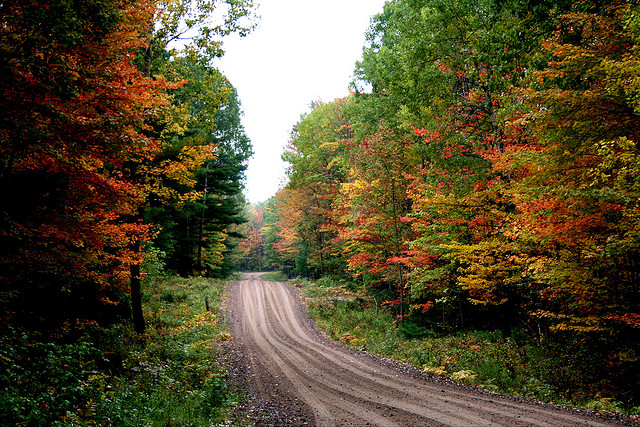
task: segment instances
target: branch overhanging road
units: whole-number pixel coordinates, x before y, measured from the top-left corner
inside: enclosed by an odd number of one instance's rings
[[[293,290],[283,283],[263,281],[258,273],[245,273],[239,282],[233,283],[230,313],[234,338],[243,347],[242,356],[246,365],[246,380],[252,393],[272,411],[280,412],[275,419],[266,415],[256,423],[266,425],[273,424],[332,426],[362,425],[385,426],[513,426],[524,425],[547,426],[600,426],[617,425],[614,421],[549,406],[488,393],[439,381],[401,369],[389,362],[356,352],[324,339],[317,331],[305,313]]]

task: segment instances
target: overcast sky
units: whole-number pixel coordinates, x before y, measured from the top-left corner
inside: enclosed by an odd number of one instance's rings
[[[280,157],[288,141],[292,127],[299,121],[301,114],[308,112],[311,102],[315,100],[331,101],[347,95],[355,64],[361,57],[365,34],[372,16],[382,11],[385,0],[262,0],[257,11],[261,18],[257,29],[246,38],[228,37],[225,41],[226,54],[217,65],[237,89],[244,112],[243,124],[256,152],[248,165],[246,194],[250,203],[265,201],[274,194],[283,183],[285,166]]]

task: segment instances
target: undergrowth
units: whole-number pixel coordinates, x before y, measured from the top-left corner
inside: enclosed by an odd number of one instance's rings
[[[217,341],[227,339],[228,334],[219,322],[215,311],[224,285],[221,280],[168,278],[153,281],[146,287],[144,304],[147,332],[142,336],[134,333],[128,324],[119,324],[106,328],[91,324],[82,326],[80,337],[71,341],[46,339],[32,332],[10,328],[5,331],[0,343],[0,420],[6,425],[41,426],[89,426],[98,425],[121,426],[201,426],[214,425],[224,420],[226,407],[232,403],[224,381],[225,372],[215,362]]]
[[[277,272],[269,272],[262,274],[262,278],[269,281],[281,282],[285,282],[288,280],[287,275],[279,271],[275,271]]]
[[[624,405],[614,399],[593,393],[589,390],[570,390],[560,380],[558,372],[568,368],[560,365],[552,347],[531,339],[521,331],[515,330],[507,333],[500,331],[469,330],[446,335],[437,333],[408,319],[400,324],[391,313],[365,293],[353,291],[334,283],[316,283],[298,279],[291,282],[294,286],[303,287],[310,315],[326,335],[351,347],[398,360],[421,368],[426,374],[443,377],[489,390],[538,400],[605,411],[640,414],[640,407]]]

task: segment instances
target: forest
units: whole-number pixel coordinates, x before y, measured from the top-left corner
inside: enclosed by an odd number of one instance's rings
[[[95,425],[95,411],[109,413],[111,421],[121,419],[120,425],[142,425],[146,422],[130,414],[153,413],[142,373],[155,363],[153,372],[178,362],[172,384],[179,384],[179,377],[215,401],[209,411],[221,406],[220,381],[210,359],[208,370],[192,373],[182,364],[186,353],[165,354],[177,340],[155,349],[165,360],[152,358],[156,342],[149,342],[149,322],[155,336],[177,328],[143,312],[142,303],[153,306],[155,285],[148,279],[162,271],[174,276],[227,277],[234,269],[233,251],[241,237],[237,227],[244,222],[244,173],[253,149],[241,123],[241,106],[234,86],[212,63],[223,54],[223,38],[230,34],[246,35],[255,27],[256,19],[252,0],[141,0],[33,1],[13,0],[0,2],[0,246],[0,303],[2,340],[0,346],[0,425]],[[156,291],[166,301],[185,299],[190,291],[183,283],[174,290]],[[135,402],[134,395],[146,400],[128,413],[113,414],[118,402]],[[217,323],[204,312],[191,327],[205,327]],[[140,355],[126,359],[132,348]],[[109,391],[117,388],[122,392],[116,397]],[[139,384],[141,389],[126,389],[131,384]]]
[[[313,101],[294,128],[283,158],[288,164],[288,183],[264,204],[248,205],[243,195],[244,175],[253,148],[241,122],[242,106],[231,80],[211,64],[224,53],[224,37],[251,33],[258,21],[253,0],[10,0],[0,2],[0,259],[0,419],[8,425],[209,425],[225,419],[224,408],[236,404],[216,359],[217,345],[230,337],[212,306],[220,303],[224,282],[236,271],[279,270],[291,279],[339,284],[389,321],[383,327],[416,338],[449,337],[484,335],[505,337],[509,352],[493,351],[508,365],[495,375],[509,379],[517,374],[516,357],[529,360],[532,352],[547,357],[535,368],[548,376],[535,387],[550,387],[571,402],[598,399],[629,413],[640,413],[640,71],[640,6],[630,0],[388,0],[382,12],[373,18],[349,94],[332,101]],[[477,358],[480,345],[469,338],[464,347]],[[355,304],[342,306],[350,315],[363,308]]]
[[[247,33],[251,28],[251,3],[212,0],[195,3],[177,1],[155,2],[124,0],[98,0],[80,6],[77,2],[3,2],[0,9],[2,19],[1,46],[4,60],[0,70],[3,97],[0,101],[2,214],[0,240],[3,314],[6,322],[53,330],[86,321],[105,320],[123,310],[121,294],[130,290],[136,329],[145,330],[139,311],[140,285],[146,269],[161,266],[178,275],[225,277],[233,270],[232,251],[241,236],[236,228],[244,221],[243,178],[252,147],[240,121],[241,111],[236,92],[225,76],[209,64],[222,53],[221,37],[232,32]],[[211,17],[214,9],[225,12],[225,22],[216,24]]]
[[[454,334],[472,330],[499,331],[534,344],[548,354],[551,386],[565,390],[567,395],[584,394],[622,402],[629,409],[640,403],[640,149],[640,8],[631,1],[390,0],[372,21],[350,93],[338,100],[313,102],[294,128],[282,158],[288,163],[288,183],[266,202],[248,208],[241,266],[246,269],[283,271],[289,276],[344,283],[374,299],[376,306],[392,314],[396,326],[427,334]]]

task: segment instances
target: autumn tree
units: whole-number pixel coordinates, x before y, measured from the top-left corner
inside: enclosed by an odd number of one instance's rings
[[[134,50],[144,46],[145,26],[151,23],[153,9],[148,2],[115,0],[77,4],[69,2],[43,3],[4,2],[0,7],[0,46],[4,60],[0,68],[2,91],[0,129],[2,166],[0,178],[3,203],[1,225],[1,270],[4,312],[10,317],[17,316],[37,324],[55,327],[52,315],[60,319],[83,319],[104,316],[116,303],[116,293],[127,285],[128,266],[141,261],[130,249],[130,242],[148,239],[148,226],[137,221],[136,211],[144,199],[144,188],[126,166],[153,155],[158,145],[144,134],[150,122],[167,103],[165,92],[169,86],[165,80],[146,78],[133,63]]]
[[[244,216],[247,220],[240,228],[241,234],[245,237],[239,243],[239,266],[242,271],[264,271],[265,267],[265,248],[263,230],[265,223],[265,203],[260,203],[255,205],[246,204],[244,211]]]
[[[281,189],[273,196],[264,203],[262,234],[264,251],[265,267],[270,270],[283,271],[289,277],[296,275],[304,275],[297,270],[295,264],[295,260],[288,251],[284,251],[280,250],[280,245],[288,246],[280,234],[279,227],[281,223],[281,215],[283,212],[281,203]]]
[[[533,74],[531,84],[519,94],[530,110],[522,119],[540,136],[539,143],[515,156],[507,166],[512,173],[519,175],[516,200],[520,213],[515,237],[531,257],[527,271],[540,291],[542,299],[538,312],[532,313],[564,342],[572,343],[575,354],[600,354],[601,361],[592,364],[583,380],[587,382],[604,381],[605,372],[623,372],[632,378],[638,378],[638,340],[633,338],[638,329],[639,291],[637,277],[638,264],[636,188],[629,174],[634,172],[637,158],[638,122],[636,71],[638,60],[636,7],[626,2],[607,4],[580,2],[560,17],[557,29],[542,45],[547,61],[546,66]],[[619,376],[629,395],[637,397],[638,389]],[[625,350],[617,345],[624,342]]]
[[[0,4],[2,24],[0,43],[6,61],[0,68],[3,92],[1,125],[2,157],[1,187],[6,206],[2,208],[2,257],[3,303],[9,316],[16,310],[38,323],[39,315],[48,316],[47,303],[54,305],[60,318],[89,318],[104,316],[115,307],[124,314],[118,293],[130,289],[136,330],[144,330],[140,293],[142,244],[157,235],[158,228],[148,221],[150,206],[163,200],[179,210],[202,199],[205,187],[218,199],[223,199],[238,212],[240,184],[249,148],[235,117],[240,114],[231,87],[220,73],[207,64],[219,44],[219,37],[230,31],[249,29],[236,21],[248,15],[249,2],[205,2],[177,7],[179,2],[164,2],[164,10],[146,1],[111,1],[75,5],[68,2],[23,4],[17,1]],[[168,21],[201,30],[198,36],[191,35],[193,47],[169,52],[168,43],[183,32]],[[206,160],[217,159],[225,177],[198,187],[198,174]],[[214,137],[216,115],[223,104],[229,105],[227,116],[218,115],[218,122],[229,124]],[[209,15],[215,5],[226,3],[224,23]],[[241,221],[235,213],[217,214],[227,224]],[[225,232],[217,231],[219,238],[209,240],[219,247]],[[202,218],[202,203],[192,214]],[[152,50],[152,62],[141,54]],[[164,43],[149,42],[154,37]],[[221,141],[223,132],[230,136]]]
[[[148,187],[149,200],[139,211],[139,217],[154,222],[158,215],[163,216],[163,225],[157,224],[155,230],[165,230],[163,243],[170,242],[170,249],[161,251],[169,256],[169,266],[182,274],[228,274],[230,267],[223,254],[233,245],[225,227],[240,220],[236,213],[244,201],[237,200],[241,192],[237,189],[230,193],[229,187],[220,194],[216,194],[216,188],[221,189],[225,180],[241,182],[247,159],[238,159],[240,170],[233,176],[222,177],[218,186],[208,179],[211,162],[222,153],[230,153],[222,147],[233,142],[225,141],[221,147],[214,148],[212,137],[215,130],[215,116],[233,91],[219,71],[209,65],[213,59],[222,55],[222,37],[235,32],[245,36],[253,26],[251,1],[226,1],[216,0],[196,1],[171,0],[156,3],[154,23],[147,28],[146,46],[139,53],[137,63],[147,77],[166,78],[178,83],[171,95],[171,103],[164,109],[162,118],[155,123],[152,135],[161,142],[155,158],[136,166],[135,173],[150,183]],[[143,329],[141,313],[140,294],[141,282],[140,265],[132,263],[131,286],[134,317],[138,331]],[[215,229],[205,233],[205,222],[211,224],[213,220],[205,221],[205,211],[211,211],[211,206],[221,206]],[[198,176],[204,176],[204,182],[196,189]],[[199,173],[206,160],[208,170],[203,174]],[[132,249],[137,253],[143,249],[134,243]],[[229,209],[235,210],[236,216],[225,214]],[[229,160],[228,156],[219,161],[221,165]],[[165,234],[171,234],[174,239],[167,239]]]
[[[572,365],[595,376],[582,379],[587,384],[608,369],[632,369],[636,356],[628,357],[629,365],[619,361],[620,350],[602,351],[616,346],[603,337],[610,336],[626,342],[637,321],[637,286],[626,281],[635,276],[635,247],[628,238],[634,234],[633,207],[625,201],[634,199],[634,187],[619,180],[633,169],[636,112],[635,93],[636,40],[634,6],[623,2],[607,6],[590,2],[560,2],[552,8],[530,7],[509,2],[389,2],[374,22],[363,61],[357,67],[362,86],[373,89],[360,97],[377,107],[387,122],[411,131],[422,141],[411,146],[420,157],[420,170],[413,178],[410,194],[413,205],[409,217],[415,236],[405,261],[414,297],[421,296],[466,311],[466,323],[481,320],[488,326],[528,324],[535,331],[547,331],[576,343],[575,354],[600,353],[600,360],[617,360],[605,366]]]
[[[333,256],[336,252],[335,244],[336,230],[331,225],[331,210],[341,184],[345,178],[345,151],[352,134],[351,126],[349,122],[349,110],[351,102],[348,98],[335,100],[329,103],[316,102],[311,105],[312,111],[302,116],[300,121],[293,129],[291,139],[282,157],[289,165],[287,172],[289,181],[285,189],[275,196],[281,206],[282,217],[278,226],[281,240],[275,248],[292,251],[295,244],[304,246],[300,253],[306,258],[299,263],[305,263],[315,277],[338,274],[342,267],[338,257]],[[296,214],[283,214],[296,211]],[[304,270],[300,264],[297,269]]]
[[[574,382],[586,387],[595,384],[629,402],[637,400],[638,384],[637,188],[633,177],[637,172],[638,9],[632,2],[552,1],[547,2],[407,0],[387,1],[382,13],[373,18],[345,120],[352,135],[340,145],[323,144],[323,130],[316,129],[289,149],[292,185],[280,194],[281,245],[291,257],[306,253],[314,234],[301,238],[305,225],[316,234],[323,230],[337,232],[339,246],[351,272],[367,272],[367,280],[387,285],[396,305],[411,299],[408,312],[413,320],[442,331],[470,328],[523,329],[576,376],[556,375],[556,386],[570,391]],[[339,191],[328,205],[313,204],[316,189],[326,189],[328,165],[340,165]],[[319,228],[318,212],[332,219]]]
[[[408,294],[405,279],[406,272],[402,260],[408,248],[407,244],[411,237],[411,231],[405,218],[410,208],[408,193],[409,176],[416,162],[411,157],[410,143],[404,138],[403,134],[381,126],[378,131],[352,146],[348,155],[350,167],[348,171],[349,180],[341,186],[340,195],[336,203],[334,215],[338,226],[339,238],[344,247],[344,252],[348,258],[348,268],[358,274],[367,273],[373,276],[376,286],[384,288],[389,287],[390,303],[399,308],[398,315],[402,318],[404,314],[405,299]]]

